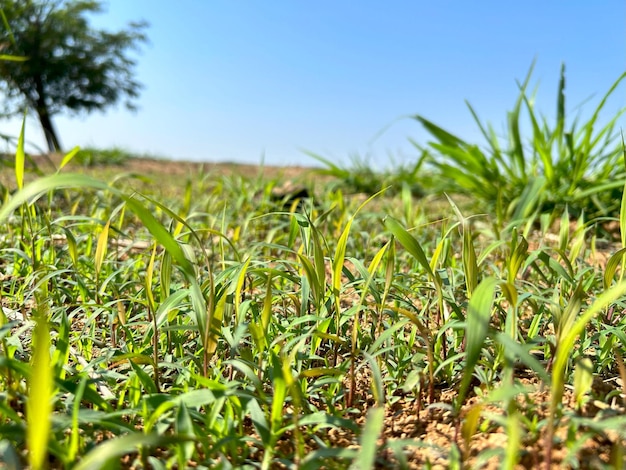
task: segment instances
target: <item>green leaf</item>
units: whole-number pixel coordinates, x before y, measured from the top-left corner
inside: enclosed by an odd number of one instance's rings
[[[507,470],[512,470],[516,468],[520,458],[521,453],[520,450],[522,438],[522,425],[520,422],[519,412],[515,409],[506,416],[507,443],[503,468]]]
[[[553,365],[552,378],[552,396],[551,407],[552,417],[555,412],[558,405],[561,401],[564,390],[564,375],[566,366],[569,360],[577,338],[582,332],[591,319],[610,305],[626,294],[626,282],[621,282],[604,292],[593,302],[589,308],[577,317],[571,328],[565,330],[557,345],[556,353]]]
[[[380,368],[376,359],[367,352],[363,352],[364,357],[369,363],[372,376],[372,393],[376,406],[380,407],[384,407],[385,399],[385,390],[383,377]]]
[[[374,468],[378,444],[377,442],[383,430],[385,413],[384,407],[377,406],[370,409],[367,413],[365,425],[360,438],[360,451],[358,456],[350,467],[350,469],[359,470],[365,470]]]
[[[551,379],[545,368],[533,355],[528,352],[528,346],[523,345],[518,342],[513,340],[509,334],[501,333],[497,333],[495,337],[496,341],[502,345],[504,349],[506,357],[512,362],[517,358],[519,358],[520,362],[534,372],[545,384],[549,384]]]
[[[332,264],[332,286],[336,297],[337,311],[339,311],[339,294],[341,286],[341,275],[345,260],[347,243],[352,223],[359,212],[372,200],[384,192],[384,189],[369,197],[366,201],[361,204],[347,222],[337,242]]]
[[[131,366],[137,375],[146,393],[151,394],[157,393],[158,391],[155,383],[149,375],[138,365],[132,360],[134,359],[129,358],[129,362]],[[152,363],[152,360],[146,357],[147,362]],[[153,365],[155,367],[157,366]]]
[[[89,378],[87,374],[83,374],[77,389],[72,408],[72,422],[70,438],[70,442],[67,450],[68,460],[73,462],[75,460],[79,450],[79,438],[80,436],[79,419],[83,396],[86,388],[87,381]]]
[[[213,356],[217,349],[219,338],[221,333],[223,317],[226,304],[227,295],[223,292],[217,301],[217,302],[210,316],[209,323],[209,335],[206,344],[206,352],[209,356]]]
[[[161,302],[155,314],[156,318],[156,326],[161,327],[165,321],[171,322],[174,318],[170,318],[170,313],[176,314],[181,303],[184,299],[190,295],[189,289],[178,289]],[[151,323],[147,330],[151,332],[153,327]]]
[[[177,447],[179,460],[179,468],[184,468],[193,455],[194,449],[194,433],[193,424],[188,410],[184,402],[179,404],[177,411],[175,425],[175,436],[182,437],[189,439],[188,441],[180,443]]]
[[[458,207],[450,197],[446,193],[446,197],[457,216],[461,225],[463,238],[462,251],[463,268],[465,275],[467,295],[470,299],[478,283],[478,268],[475,250],[474,249],[470,221],[465,217],[463,215]]]
[[[150,318],[154,314],[156,307],[154,296],[152,290],[154,267],[156,255],[157,247],[156,243],[153,243],[150,257],[147,265],[145,271],[144,281],[145,285],[145,292],[148,304],[149,309],[148,313]],[[158,335],[158,331],[154,333]]]
[[[480,358],[481,352],[486,338],[491,317],[492,308],[497,284],[497,280],[493,278],[485,278],[478,286],[469,302],[466,320],[466,330],[465,335],[466,341],[466,360],[459,392],[457,405],[459,408],[462,404],[471,382],[474,370]]]
[[[443,144],[447,146],[453,147],[457,147],[466,143],[463,140],[456,136],[446,131],[432,122],[419,115],[416,115],[412,117],[419,122],[434,136]]]
[[[23,204],[33,202],[49,191],[67,188],[87,188],[108,191],[124,199],[128,207],[142,222],[156,240],[160,244],[169,252],[190,284],[190,291],[193,308],[200,331],[206,331],[207,325],[207,311],[205,299],[198,283],[194,266],[186,256],[184,250],[177,241],[163,225],[157,220],[149,209],[140,202],[103,182],[85,175],[75,174],[59,174],[42,177],[26,186],[11,197],[0,209],[0,221],[5,220],[12,212]]]
[[[3,462],[4,467],[7,470],[18,470],[22,468],[18,454],[15,449],[8,440],[2,440],[0,443],[0,462]]]
[[[510,252],[507,261],[507,282],[511,285],[513,285],[518,274],[522,266],[528,257],[528,243],[523,235],[518,235],[517,230],[515,230],[512,235],[510,246]]]
[[[85,456],[72,470],[99,470],[115,468],[119,468],[119,459],[128,454],[135,452],[140,446],[151,447],[153,448],[175,443],[181,443],[192,440],[188,437],[178,436],[170,436],[154,434],[146,434],[137,433],[133,434],[129,434],[114,438],[99,444],[89,452]]]
[[[390,216],[387,216],[384,221],[385,226],[396,238],[400,243],[418,262],[426,271],[433,280],[435,277],[434,273],[419,242],[405,229],[401,225],[397,220]]]
[[[323,285],[321,284],[319,279],[315,268],[308,257],[300,253],[296,253],[300,261],[302,269],[308,281],[312,291],[313,297],[318,304],[321,304],[323,299],[324,293],[323,287],[325,286],[325,279]]]
[[[606,265],[604,274],[603,278],[605,290],[609,288],[613,282],[615,274],[620,263],[624,266],[624,256],[626,256],[626,247],[625,247],[612,254],[608,261]]]

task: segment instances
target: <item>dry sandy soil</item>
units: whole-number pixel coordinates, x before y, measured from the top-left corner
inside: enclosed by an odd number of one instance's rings
[[[191,174],[197,174],[202,171],[220,175],[238,174],[242,176],[251,177],[262,175],[269,178],[280,177],[287,179],[297,178],[309,172],[313,168],[307,167],[294,167],[264,166],[245,164],[210,162],[198,162],[178,161],[150,158],[130,158],[121,165],[94,166],[94,168],[105,168],[110,172],[118,171],[135,172],[149,176],[156,175],[187,176]],[[33,158],[42,170],[54,169],[60,162],[62,158],[59,154],[51,157],[38,156]],[[73,169],[81,168],[74,164]]]

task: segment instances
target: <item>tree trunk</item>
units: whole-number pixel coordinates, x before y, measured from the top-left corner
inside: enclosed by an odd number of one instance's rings
[[[49,153],[61,152],[61,147],[60,142],[53,124],[48,112],[47,108],[45,105],[42,107],[38,107],[36,110],[47,144]]]
[[[37,114],[48,146],[48,151],[51,153],[61,152],[61,147],[60,142],[50,116],[49,109],[46,101],[46,92],[40,75],[35,77],[35,84],[36,96],[31,101],[34,105]]]

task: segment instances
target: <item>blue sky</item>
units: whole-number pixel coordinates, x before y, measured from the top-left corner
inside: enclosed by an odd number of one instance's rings
[[[138,56],[137,78],[145,85],[135,114],[122,108],[85,116],[55,118],[63,146],[88,145],[101,147],[120,146],[134,151],[187,160],[248,162],[284,165],[317,163],[302,152],[308,150],[345,165],[356,157],[381,166],[413,161],[418,154],[407,139],[425,142],[427,136],[417,122],[406,117],[417,113],[468,139],[480,139],[464,100],[470,101],[482,119],[492,122],[497,130],[504,129],[506,113],[513,106],[518,90],[515,79],[522,80],[536,57],[532,84],[538,84],[537,108],[548,116],[553,115],[560,65],[566,63],[568,108],[573,114],[575,107],[590,97],[582,116],[592,113],[593,106],[626,68],[626,13],[624,0],[586,1],[578,0],[506,2],[500,0],[462,1],[371,1],[319,0],[311,3],[293,0],[245,1],[223,0],[108,0],[106,12],[93,18],[94,25],[117,30],[130,21],[144,19],[151,24],[147,31],[150,41]],[[626,104],[622,86],[609,102],[608,115]],[[34,119],[28,122],[27,139],[41,144],[40,130]],[[7,123],[9,133],[18,134],[19,123]]]

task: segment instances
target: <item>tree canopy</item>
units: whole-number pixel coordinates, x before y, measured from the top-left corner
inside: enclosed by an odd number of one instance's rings
[[[113,32],[91,28],[87,15],[103,12],[102,2],[96,0],[0,0],[0,11],[4,25],[0,32],[0,53],[27,57],[26,61],[0,61],[0,86],[6,98],[5,112],[12,115],[23,111],[26,107],[35,112],[44,132],[49,152],[61,151],[60,141],[52,122],[52,116],[61,112],[80,113],[101,110],[121,102],[130,109],[135,109],[134,101],[139,95],[141,84],[134,79],[135,59],[129,55],[129,51],[137,49],[140,43],[146,41],[145,22],[130,22],[125,29]]]

